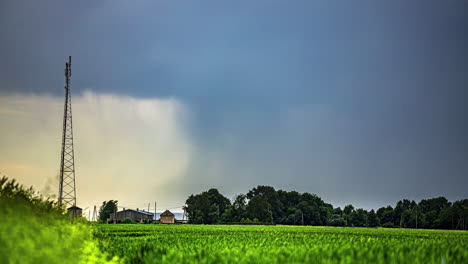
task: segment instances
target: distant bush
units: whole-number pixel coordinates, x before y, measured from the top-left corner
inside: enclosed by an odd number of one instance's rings
[[[328,225],[333,226],[345,226],[346,224],[346,223],[342,216],[337,214],[333,214],[330,218]]]
[[[145,224],[149,224],[153,223],[153,220],[151,219],[144,219],[141,221]]]
[[[396,226],[391,222],[387,222],[383,224],[382,227],[387,228],[393,228]]]
[[[121,223],[124,224],[136,224],[136,222],[130,218],[126,218],[124,219],[123,219]]]

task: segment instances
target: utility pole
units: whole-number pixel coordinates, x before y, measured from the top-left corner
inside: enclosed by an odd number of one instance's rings
[[[150,203],[148,203],[148,210],[146,211],[150,212]]]
[[[93,221],[96,221],[97,220],[97,216],[96,205],[94,205],[93,216]]]
[[[71,72],[71,56],[69,56],[68,61],[65,65],[65,78],[66,82],[65,91],[65,102],[64,107],[63,128],[62,143],[61,154],[60,177],[58,200],[60,206],[64,205],[69,206],[76,206],[75,174],[73,140],[72,117],[70,84]]]
[[[155,201],[155,205],[154,218],[155,222],[157,219],[157,214],[156,216],[157,213],[157,209],[156,211],[157,206],[156,208],[157,204]]]
[[[301,212],[302,221],[302,225],[304,225],[304,221],[303,212]]]

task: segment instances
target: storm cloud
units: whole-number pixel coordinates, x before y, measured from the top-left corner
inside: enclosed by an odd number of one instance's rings
[[[0,68],[0,94],[4,103],[14,98],[49,98],[59,105],[63,96],[63,66],[67,56],[73,55],[72,89],[80,112],[75,114],[76,148],[88,145],[82,153],[77,153],[77,163],[86,173],[77,173],[77,185],[96,175],[113,175],[119,168],[130,174],[132,167],[156,168],[156,164],[181,164],[175,173],[158,173],[147,177],[156,193],[164,190],[172,195],[171,204],[182,205],[188,195],[214,187],[230,197],[260,184],[285,189],[311,192],[338,206],[351,203],[357,207],[374,208],[391,204],[402,198],[419,199],[442,195],[452,200],[466,198],[468,182],[468,125],[466,121],[468,93],[468,68],[467,1],[356,1],[344,3],[337,1],[191,1],[119,1],[84,1],[68,3],[61,1],[2,1],[0,8],[1,59]],[[92,149],[93,136],[103,138],[113,134],[112,138],[132,150],[126,152],[132,158],[140,149],[152,162],[100,166],[87,166],[91,153],[113,154],[119,151]],[[137,105],[146,101],[181,106],[181,114],[162,122],[137,118],[132,111],[126,119],[123,105]],[[58,107],[47,112],[51,124],[44,131],[59,150],[61,111]],[[3,144],[15,142],[18,154],[30,151],[31,147],[15,137],[15,141],[2,140],[2,164],[14,154]],[[148,136],[163,126],[177,128],[174,138],[164,142]],[[120,199],[130,204],[153,198],[109,193],[104,199]],[[16,131],[27,124],[3,119],[2,127]],[[114,123],[127,129],[134,127],[131,137],[115,132]],[[0,116],[11,115],[15,105],[1,106]],[[111,123],[91,119],[105,112]],[[47,154],[48,162],[60,162],[56,152]],[[179,154],[166,156],[154,152],[162,144],[164,151]],[[132,180],[135,185],[146,185],[144,175]],[[126,179],[113,178],[117,187],[130,183]],[[36,179],[22,178],[25,184],[36,184]],[[111,110],[104,110],[114,99],[118,101]],[[81,197],[91,202],[90,194],[84,192]],[[91,104],[83,104],[87,99],[97,100]],[[157,107],[155,111],[164,111],[165,107]],[[0,170],[11,171],[11,165]],[[177,175],[166,179],[164,174]],[[95,190],[107,187],[94,185]],[[45,147],[37,145],[35,152]],[[13,172],[8,176],[20,178]]]

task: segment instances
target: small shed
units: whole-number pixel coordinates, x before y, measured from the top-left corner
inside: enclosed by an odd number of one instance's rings
[[[70,217],[70,218],[74,218],[81,217],[82,215],[82,209],[78,207],[75,205],[67,209],[68,213]]]
[[[175,215],[168,210],[166,210],[160,215],[160,219],[159,223],[164,224],[174,224],[175,222]]]

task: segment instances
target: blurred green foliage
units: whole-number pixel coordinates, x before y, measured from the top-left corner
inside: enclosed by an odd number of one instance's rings
[[[118,258],[110,258],[99,250],[93,236],[94,228],[82,220],[72,223],[68,215],[53,201],[45,199],[35,192],[32,188],[26,189],[16,182],[5,177],[1,177],[0,183],[0,263],[49,263],[119,263]]]

